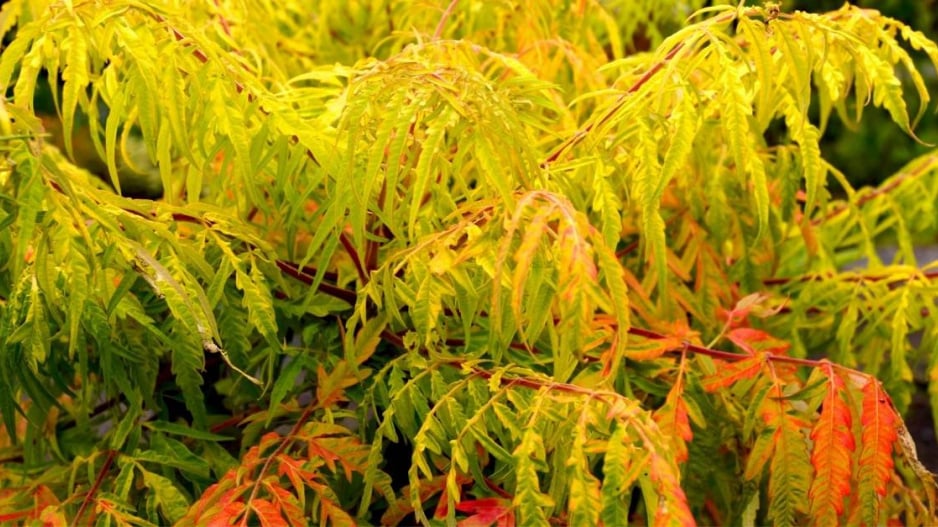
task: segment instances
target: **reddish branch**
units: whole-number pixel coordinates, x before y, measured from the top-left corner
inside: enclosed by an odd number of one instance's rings
[[[861,196],[852,204],[847,204],[832,210],[824,216],[817,218],[810,223],[814,226],[819,225],[847,211],[853,206],[858,207],[874,199],[887,194],[899,187],[908,180],[914,179],[924,174],[934,167],[935,163],[938,162],[938,155],[933,154],[926,157],[928,162],[923,161],[915,170],[903,173],[898,175],[879,187],[866,194]]]
[[[593,129],[606,123],[623,107],[628,97],[636,92],[644,85],[670,61],[675,57],[680,50],[684,48],[684,43],[680,42],[672,48],[670,52],[660,61],[656,63],[637,80],[625,93],[621,95],[613,106],[596,122],[592,122],[582,129],[577,131],[573,136],[566,140],[541,164],[546,167],[555,162],[565,152],[582,141]]]
[[[445,23],[452,13],[459,1],[460,0],[452,0],[449,4],[443,14],[435,29],[432,39],[435,41],[440,39],[442,34]]]
[[[296,264],[282,260],[277,260],[276,264],[279,269],[289,276],[308,285],[312,285],[316,279],[314,275],[307,273],[306,268],[300,269]],[[357,293],[353,291],[330,284],[321,280],[317,287],[317,290],[328,295],[345,301],[352,305],[356,303],[357,297]]]
[[[275,458],[281,455],[299,433],[301,429],[308,421],[316,409],[320,408],[319,402],[314,398],[308,405],[290,431],[283,439],[274,451],[270,455],[266,457],[265,461],[256,477],[252,490],[248,498],[245,502],[248,506],[244,509],[244,515],[239,523],[239,527],[246,527],[252,511],[251,505],[257,496],[265,475],[269,469]]]
[[[362,263],[360,256],[348,236],[344,232],[339,235],[340,242],[354,264],[358,275],[363,284],[368,283],[368,276]]]
[[[88,506],[101,485],[117,453],[114,449],[109,449],[103,465],[98,474],[92,486],[82,502],[78,511],[71,524],[73,527],[76,526],[84,514]]]

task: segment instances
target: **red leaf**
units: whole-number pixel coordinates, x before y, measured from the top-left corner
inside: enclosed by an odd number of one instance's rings
[[[811,434],[814,446],[811,456],[811,462],[815,469],[815,477],[810,487],[809,496],[811,503],[811,516],[816,525],[837,525],[840,514],[844,512],[844,499],[851,491],[851,476],[852,454],[855,449],[850,409],[841,395],[845,389],[843,380],[834,372],[831,364],[825,361],[824,365],[828,378],[828,389],[823,404],[819,419]]]
[[[27,510],[25,511],[12,512],[0,514],[0,521],[4,522],[9,521],[24,519],[29,518],[31,511]]]
[[[403,498],[396,500],[390,504],[388,509],[381,518],[380,525],[395,525],[401,521],[408,515],[413,512],[413,506],[409,497],[411,494],[411,486],[405,486],[400,493]],[[436,476],[429,480],[421,480],[418,486],[419,498],[421,502],[427,502],[435,495],[443,492],[446,487],[446,480],[447,476],[446,475]],[[462,486],[471,483],[474,479],[465,475],[456,475],[457,485]]]
[[[471,513],[472,515],[458,522],[458,527],[488,527],[495,523],[499,527],[508,527],[514,525],[514,515],[511,501],[500,498],[485,498],[483,499],[463,501],[456,505],[456,509],[461,512]]]
[[[703,388],[709,392],[713,392],[731,385],[740,380],[751,378],[763,368],[765,358],[763,353],[758,353],[725,366],[718,362],[718,369],[717,373],[703,380]]]
[[[50,488],[44,485],[39,485],[33,492],[34,501],[35,505],[34,512],[36,518],[45,509],[50,506],[54,506],[60,503],[57,497]]]

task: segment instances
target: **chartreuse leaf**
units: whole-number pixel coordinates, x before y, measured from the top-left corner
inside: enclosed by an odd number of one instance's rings
[[[938,180],[933,152],[876,188],[853,188],[848,174],[832,173],[847,195],[829,206],[821,139],[830,113],[859,120],[864,104],[880,105],[909,134],[912,124],[899,80],[906,78],[925,102],[928,76],[916,70],[912,47],[938,62],[938,46],[894,19],[848,6],[825,16],[780,12],[778,6],[714,6],[682,21],[703,0],[647,2],[456,2],[443,12],[419,3],[320,1],[312,19],[290,2],[227,2],[178,8],[141,2],[11,1],[0,10],[0,86],[9,97],[0,108],[0,407],[3,421],[0,514],[53,523],[86,501],[84,521],[134,525],[228,523],[344,525],[415,518],[425,523],[618,524],[687,525],[697,522],[760,524],[929,524],[934,516],[897,413],[881,384],[846,366],[884,372],[901,409],[906,406],[911,365],[927,362],[935,335],[933,268],[910,268],[913,240],[934,238]],[[132,166],[156,162],[165,191],[163,200],[124,199],[92,177],[78,158],[86,139],[104,160],[114,189]],[[240,367],[264,373],[272,393],[240,382]],[[893,263],[875,256],[876,245],[894,238],[902,250]],[[787,343],[758,352],[751,336],[771,335]],[[382,472],[400,456],[409,485]],[[833,338],[843,367],[804,358],[829,354]],[[763,299],[744,313],[729,310],[750,292]],[[873,265],[844,273],[843,266],[865,252]],[[914,348],[906,337],[920,333],[930,340]],[[100,462],[106,449],[119,450],[108,467]],[[908,463],[893,461],[897,443]],[[686,26],[666,37],[671,22]]]
[[[623,525],[629,522],[628,518],[629,502],[626,498],[630,489],[646,466],[649,453],[633,446],[628,436],[626,427],[621,423],[617,423],[607,443],[603,464],[603,477],[601,489],[601,519],[605,525]]]
[[[158,474],[140,469],[143,479],[143,483],[151,492],[148,501],[156,505],[161,511],[164,518],[170,522],[175,522],[183,516],[189,504],[187,499],[171,480]]]
[[[574,436],[569,458],[566,464],[569,472],[570,492],[568,507],[571,522],[580,525],[598,525],[601,510],[600,491],[600,481],[591,473],[590,464],[586,454],[587,430],[587,420],[582,414],[574,428]],[[583,412],[590,412],[588,405]]]
[[[236,271],[236,286],[243,291],[244,295],[242,303],[247,310],[250,323],[264,336],[270,346],[278,347],[278,329],[270,289],[267,285],[266,281],[256,265],[252,265],[248,275],[240,270]]]
[[[64,82],[61,108],[62,116],[64,143],[69,156],[74,158],[73,139],[74,118],[76,114],[76,107],[80,98],[84,95],[86,87],[90,80],[89,71],[88,49],[81,24],[69,31],[69,33],[62,45],[66,55],[66,62],[62,77]]]
[[[547,520],[544,508],[553,506],[553,500],[541,492],[538,476],[538,472],[544,470],[544,449],[543,440],[534,427],[528,427],[514,453],[516,486],[513,503],[518,513],[518,524],[522,526],[543,525]]]
[[[725,118],[721,120],[725,130],[726,139],[732,150],[737,172],[748,175],[751,180],[758,222],[758,238],[768,226],[769,202],[768,184],[763,163],[758,154],[754,152],[753,134],[750,120],[752,116],[752,98],[741,80],[744,76],[742,68],[727,52],[720,54],[722,69],[721,83],[725,86],[727,98],[724,105],[726,111]]]

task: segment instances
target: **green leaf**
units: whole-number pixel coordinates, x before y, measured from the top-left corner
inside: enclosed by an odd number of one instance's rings
[[[160,508],[164,517],[171,522],[176,522],[184,515],[189,505],[189,502],[179,489],[174,485],[170,479],[145,470],[141,470],[144,484],[152,493],[152,499]]]
[[[156,431],[188,438],[209,441],[231,441],[231,437],[220,435],[165,421],[157,420],[152,421],[145,421],[142,425],[147,428]]]

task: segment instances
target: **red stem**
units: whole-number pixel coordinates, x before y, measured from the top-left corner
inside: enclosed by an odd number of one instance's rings
[[[102,483],[117,453],[114,449],[109,449],[103,465],[96,478],[91,488],[84,498],[78,511],[71,524],[73,527],[77,525]]]
[[[363,284],[367,284],[368,280],[368,275],[365,270],[358,252],[347,235],[344,232],[340,234],[340,242],[354,264],[359,278]]]

